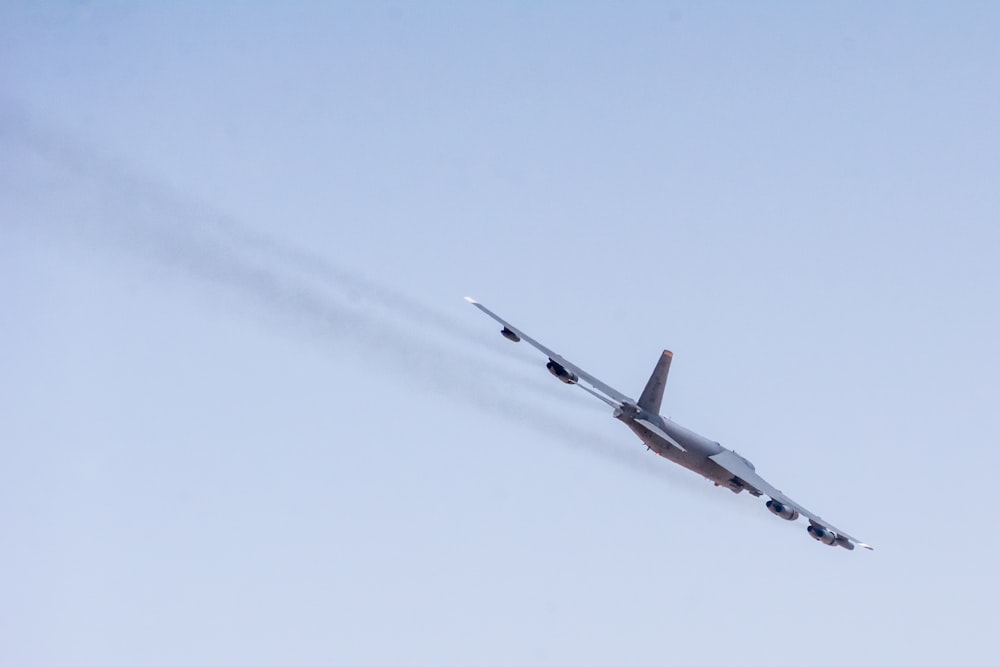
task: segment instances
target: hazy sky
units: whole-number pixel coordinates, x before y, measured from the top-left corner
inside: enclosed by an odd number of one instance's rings
[[[1000,349],[1000,11],[994,3],[523,3],[41,3],[0,3],[0,656],[4,666],[357,665],[969,664],[995,656],[1000,576],[996,567]],[[493,323],[461,300],[469,293],[612,386],[636,396],[664,347],[675,352],[663,413],[747,456],[769,481],[877,550],[829,549],[743,493],[738,497],[652,455],[598,401],[547,376],[543,359],[500,338]]]

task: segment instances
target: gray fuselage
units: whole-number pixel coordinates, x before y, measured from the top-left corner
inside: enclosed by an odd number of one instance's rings
[[[614,416],[624,423],[655,453],[676,463],[704,477],[719,486],[723,486],[737,493],[743,490],[754,492],[731,473],[713,461],[709,457],[725,450],[720,444],[690,430],[668,419],[642,411],[635,412],[620,410]],[[636,421],[637,416],[656,424],[683,447],[684,452],[666,441],[660,436]]]

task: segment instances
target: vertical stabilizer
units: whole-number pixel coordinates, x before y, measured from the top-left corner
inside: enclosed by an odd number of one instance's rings
[[[638,406],[644,410],[653,414],[659,414],[664,390],[672,358],[672,352],[664,350],[638,401]]]

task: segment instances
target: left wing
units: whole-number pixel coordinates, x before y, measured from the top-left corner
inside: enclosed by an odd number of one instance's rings
[[[732,451],[725,449],[709,458],[729,472],[783,505],[790,507],[809,519],[811,524],[832,532],[851,543],[873,551],[871,546],[845,533],[820,517],[792,500],[761,477],[741,458]]]
[[[684,446],[666,432],[661,425],[653,422],[660,420],[659,416],[649,415],[638,406],[635,400],[604,383],[524,333],[470,297],[464,297],[467,301],[499,323],[504,326],[503,335],[509,338],[508,333],[512,335],[514,340],[523,340],[543,353],[553,362],[561,366],[591,386],[576,384],[580,388],[618,410],[628,410],[634,414],[633,419],[671,445],[682,451],[687,451]]]
[[[582,369],[528,336],[475,300],[470,297],[465,297],[465,300],[492,318],[518,337],[548,356],[550,360],[562,366],[573,373],[599,391],[617,402],[612,406],[617,407],[626,405],[636,407],[636,401],[597,379]]]

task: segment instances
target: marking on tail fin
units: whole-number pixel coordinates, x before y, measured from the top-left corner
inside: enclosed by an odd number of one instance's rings
[[[659,414],[662,399],[672,358],[672,352],[664,350],[639,399],[637,405],[644,410],[653,414]]]

